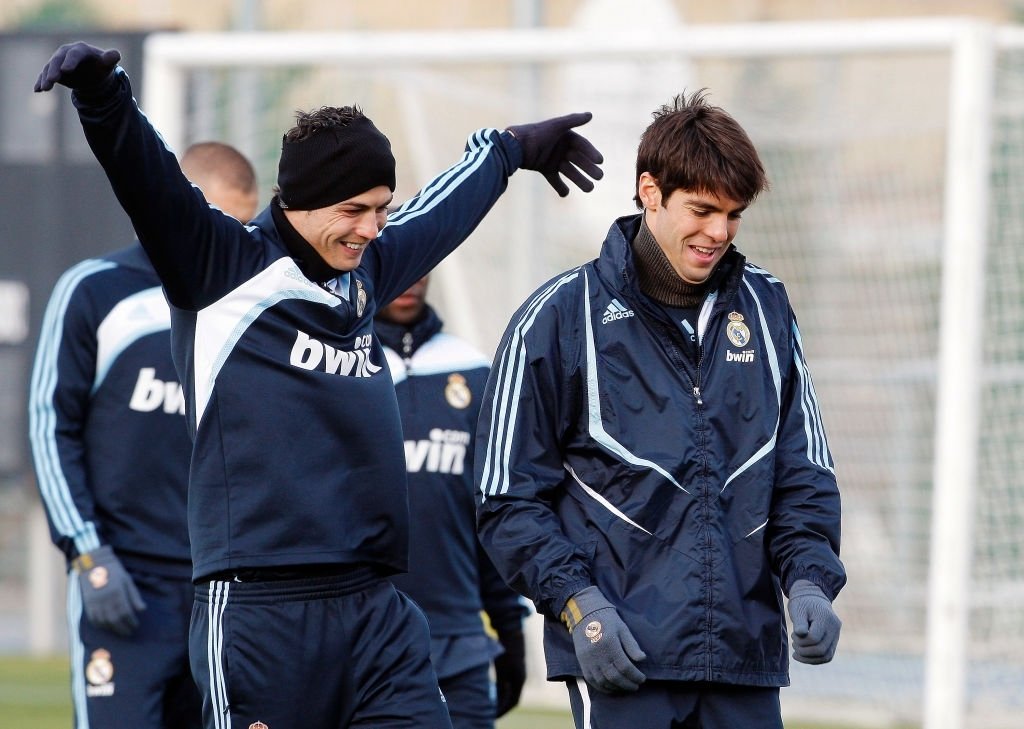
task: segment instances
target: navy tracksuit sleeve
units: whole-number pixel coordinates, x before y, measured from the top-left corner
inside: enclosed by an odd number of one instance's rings
[[[455,164],[435,177],[412,198],[389,216],[387,224],[376,241],[367,250],[361,265],[376,282],[375,297],[382,308],[431,270],[469,236],[507,187],[508,179],[521,163],[521,148],[513,136],[493,129],[480,129],[469,137],[464,154]]]
[[[478,509],[478,534],[499,572],[510,586],[533,601],[540,613],[557,617],[570,596],[592,584],[586,552],[567,538],[553,506],[566,476],[560,451],[561,434],[574,417],[570,411],[571,393],[575,387],[564,374],[573,370],[562,358],[559,345],[576,338],[559,334],[552,306],[535,312],[537,301],[532,298],[514,315],[498,349],[483,400],[476,444],[475,475],[483,499]]]
[[[834,599],[846,581],[845,570],[839,558],[840,532],[840,497],[833,464],[815,394],[803,352],[799,329],[794,314],[789,311],[791,359],[788,365],[789,375],[783,385],[778,442],[776,454],[776,477],[771,516],[768,523],[768,548],[786,594],[796,580],[806,579],[820,586],[830,599]]]
[[[78,285],[85,277],[110,264],[95,260],[84,262],[67,271],[56,284],[45,312],[31,378],[29,397],[29,430],[38,487],[47,517],[52,540],[69,561],[101,545],[100,530],[95,518],[95,503],[88,483],[84,436],[96,361],[95,323],[89,321],[90,309],[75,304]]]
[[[522,620],[529,614],[529,610],[518,594],[507,585],[500,575],[484,549],[478,543],[478,564],[481,596],[484,609],[492,626],[499,635],[522,631]]]
[[[262,248],[252,244],[251,237],[241,223],[208,204],[201,191],[185,178],[175,156],[136,105],[127,74],[119,67],[101,90],[87,96],[76,90],[72,96],[91,149],[103,168],[120,203],[132,221],[136,233],[159,276],[171,305],[197,312],[250,277],[259,267],[258,260],[263,254]]]

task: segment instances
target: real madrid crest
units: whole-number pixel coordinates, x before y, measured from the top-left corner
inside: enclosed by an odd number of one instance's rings
[[[357,279],[356,282],[357,291],[356,298],[356,311],[357,317],[361,317],[365,308],[367,300],[367,296],[365,290],[361,281]]]
[[[726,333],[729,340],[735,347],[744,347],[750,342],[750,333],[749,329],[745,323],[743,315],[735,311],[728,314],[729,321],[726,328]]]
[[[97,649],[90,655],[90,660],[85,669],[85,676],[90,685],[97,686],[107,684],[113,679],[114,669],[110,653],[104,649]]]
[[[459,409],[464,409],[469,406],[472,400],[472,395],[465,378],[460,374],[454,373],[449,376],[447,384],[445,388],[445,396],[448,403],[453,407]]]

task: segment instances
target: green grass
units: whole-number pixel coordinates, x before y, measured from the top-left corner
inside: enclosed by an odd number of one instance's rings
[[[39,659],[16,656],[0,656],[0,729],[71,729],[71,713],[67,657],[62,657]],[[546,709],[519,707],[498,721],[496,729],[573,729],[569,712]],[[789,723],[786,729],[856,729],[847,725],[818,725]]]
[[[5,656],[0,658],[0,729],[69,729],[71,725],[71,713],[68,666],[67,657],[39,659]]]

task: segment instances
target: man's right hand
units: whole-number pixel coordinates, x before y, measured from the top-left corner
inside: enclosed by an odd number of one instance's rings
[[[79,580],[84,610],[90,622],[97,627],[109,630],[125,636],[130,635],[138,626],[137,613],[146,607],[133,581],[109,545],[104,545],[92,551],[81,555],[72,563]]]
[[[36,92],[51,90],[58,83],[76,90],[90,89],[98,86],[109,77],[121,58],[120,52],[115,49],[103,50],[80,41],[63,45],[57,49],[41,72],[34,86]]]
[[[605,693],[635,692],[647,678],[634,664],[647,657],[614,607],[594,585],[577,593],[568,600],[562,614],[562,619],[570,629],[577,658],[588,684]]]

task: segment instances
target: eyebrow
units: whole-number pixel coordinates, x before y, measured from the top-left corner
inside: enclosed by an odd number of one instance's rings
[[[360,210],[371,209],[390,208],[394,200],[393,194],[386,202],[381,205],[372,205],[368,203],[349,201],[345,201],[339,204],[343,208]]]

